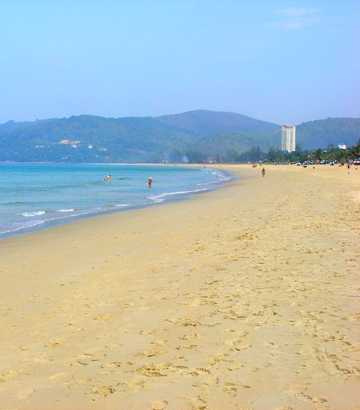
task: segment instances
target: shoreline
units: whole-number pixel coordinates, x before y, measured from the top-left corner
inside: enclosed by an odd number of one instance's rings
[[[225,182],[230,180],[234,177],[227,172],[223,172],[214,168],[207,167],[206,169],[212,173],[217,173],[219,177],[201,184],[197,184],[187,185],[187,190],[179,187],[177,190],[175,186],[164,187],[167,185],[158,184],[155,189],[147,192],[147,194],[136,192],[132,192],[133,198],[126,198],[124,201],[124,192],[119,185],[119,197],[113,197],[110,202],[103,199],[102,203],[82,206],[78,202],[76,205],[69,200],[68,203],[53,209],[51,206],[40,208],[39,215],[45,214],[43,216],[30,218],[26,221],[20,218],[17,222],[13,217],[10,224],[6,228],[6,220],[3,216],[1,222],[3,225],[1,226],[0,241],[13,237],[17,237],[28,234],[53,228],[57,226],[66,225],[82,220],[99,216],[109,214],[131,210],[141,209],[163,203],[187,200],[196,194],[222,188]],[[133,166],[139,167],[139,164],[130,164],[123,166],[128,169]],[[189,168],[170,164],[170,169],[175,168]],[[160,168],[159,166],[151,164],[144,167]],[[196,165],[191,169],[200,169]],[[33,216],[31,210],[27,216]],[[24,215],[21,210],[17,215]],[[63,209],[67,210],[73,212],[64,212]],[[79,164],[86,166],[93,164]],[[120,167],[123,164],[116,164]],[[183,180],[179,177],[179,181]]]
[[[260,168],[251,169],[251,165],[227,165],[220,168],[242,177],[220,189],[196,196],[189,200],[101,216],[0,241],[1,274],[3,281],[0,301],[3,366],[0,387],[3,409],[164,409],[168,410],[240,408],[257,409],[355,409],[359,402],[359,353],[360,343],[357,308],[359,269],[359,174],[338,168],[299,169],[294,167],[266,166],[266,176],[262,178]]]

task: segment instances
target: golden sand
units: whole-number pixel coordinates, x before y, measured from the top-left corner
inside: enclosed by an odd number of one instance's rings
[[[241,178],[222,189],[197,196],[191,200],[98,217],[41,232],[0,241],[1,296],[0,301],[0,409],[58,410],[117,409],[131,410],[246,409],[250,410],[329,409],[343,410],[360,408],[359,258],[360,170],[323,166],[305,168],[293,166],[269,166],[263,178],[259,167],[243,166],[222,166]]]

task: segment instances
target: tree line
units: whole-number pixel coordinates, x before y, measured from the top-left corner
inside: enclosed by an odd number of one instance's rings
[[[315,150],[303,150],[300,145],[297,145],[296,150],[292,152],[282,151],[279,148],[271,147],[267,152],[262,150],[259,146],[253,147],[250,150],[240,153],[233,149],[228,150],[225,155],[216,154],[212,156],[196,150],[187,150],[183,151],[177,150],[173,151],[169,156],[168,161],[178,163],[202,163],[212,161],[218,163],[240,163],[253,162],[276,163],[303,163],[308,161],[317,162],[319,161],[343,163],[360,158],[360,138],[357,144],[346,149],[340,148],[330,145],[325,149],[319,148]]]

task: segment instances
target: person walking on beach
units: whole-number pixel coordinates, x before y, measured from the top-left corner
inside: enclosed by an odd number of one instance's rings
[[[149,177],[148,180],[148,185],[150,189],[152,186],[152,181],[153,183],[152,178],[153,177]]]
[[[264,177],[265,173],[265,169],[263,166],[261,173],[262,171],[262,177]]]

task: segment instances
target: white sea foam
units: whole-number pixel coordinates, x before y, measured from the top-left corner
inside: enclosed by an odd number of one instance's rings
[[[183,191],[169,192],[153,196],[149,197],[150,200],[155,203],[159,203],[163,202],[169,197],[179,196],[190,195],[202,192],[208,191],[208,189],[203,188],[205,189],[187,190]]]
[[[25,212],[18,214],[23,216],[26,217],[30,217],[42,215],[46,213],[46,211],[41,210],[41,211]]]

